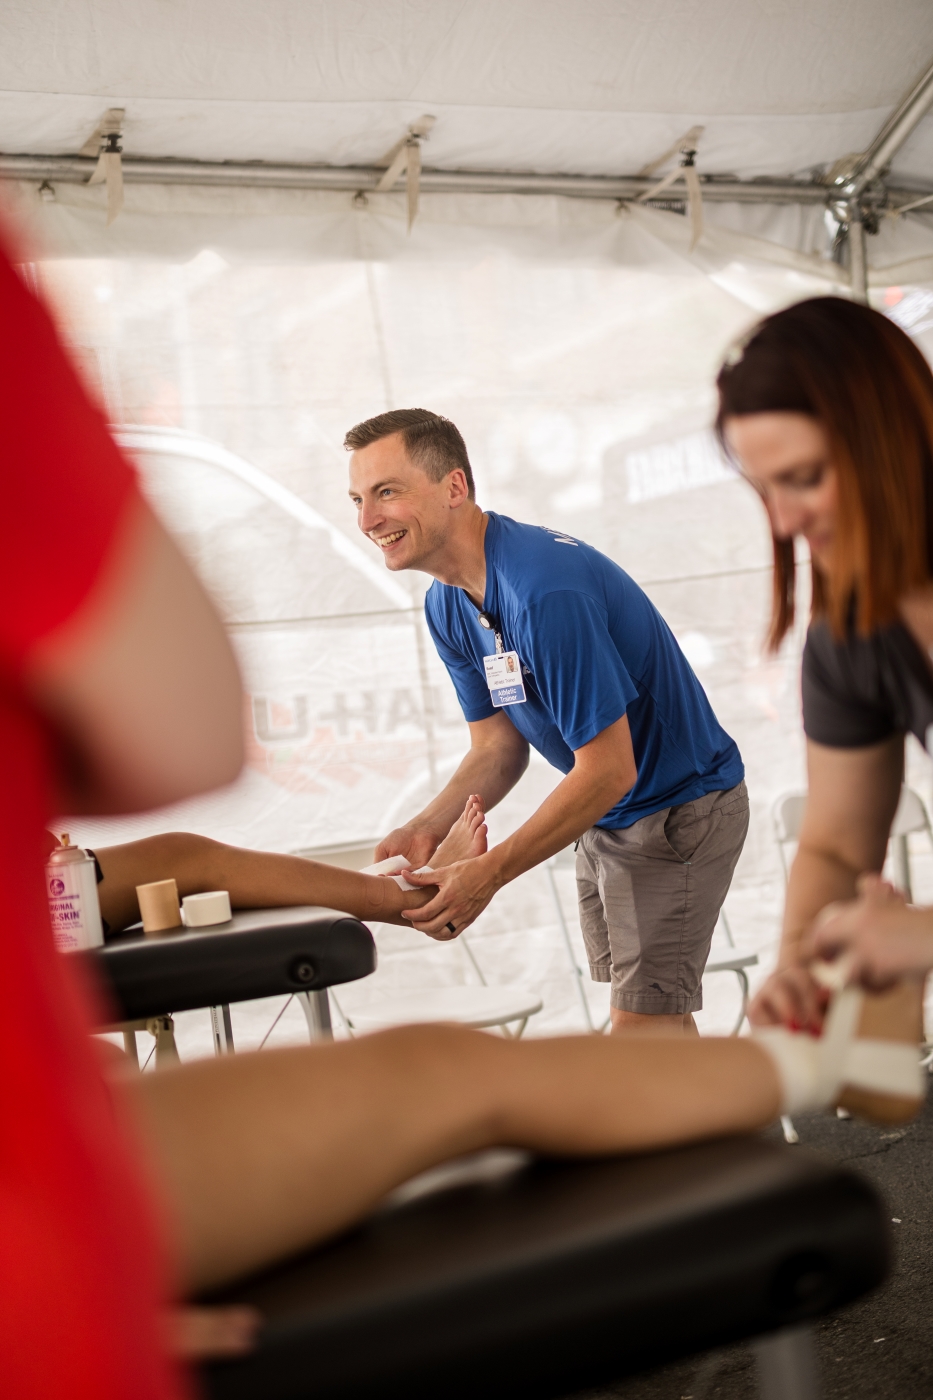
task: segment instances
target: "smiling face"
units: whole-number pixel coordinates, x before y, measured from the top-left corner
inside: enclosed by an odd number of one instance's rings
[[[441,565],[451,525],[451,512],[470,499],[464,473],[457,468],[437,483],[420,467],[410,460],[401,433],[395,433],[353,452],[350,459],[350,496],[357,509],[359,528],[379,547],[389,570],[416,569],[431,573]]]
[[[783,541],[801,535],[809,545],[811,557],[824,575],[830,570],[838,522],[838,472],[832,460],[830,440],[820,421],[810,415],[792,412],[761,412],[727,417],[724,427],[726,440],[746,479],[757,489],[766,505],[775,537]]]

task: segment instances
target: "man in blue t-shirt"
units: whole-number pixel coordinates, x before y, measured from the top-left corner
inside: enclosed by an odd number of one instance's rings
[[[559,532],[519,523],[478,507],[464,440],[451,422],[425,410],[395,410],[359,424],[347,434],[351,487],[361,529],[381,550],[390,570],[419,569],[435,578],[425,600],[426,621],[458,694],[471,734],[471,748],[444,790],[416,817],[384,838],[375,857],[405,856],[414,869],[428,861],[472,792],[490,809],[517,783],[526,768],[531,745],[565,776],[529,820],[486,854],[410,880],[439,885],[437,896],[412,916],[413,926],[439,939],[455,936],[475,919],[501,886],[575,841],[581,920],[592,977],[609,983],[612,1028],[696,1032],[692,1013],[702,1005],[701,977],[717,919],[748,829],[748,807],[743,764],[667,625],[647,597],[623,570],[590,546]]]

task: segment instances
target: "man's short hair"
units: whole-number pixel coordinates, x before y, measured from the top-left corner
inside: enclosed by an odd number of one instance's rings
[[[464,440],[458,429],[450,420],[430,411],[416,408],[392,410],[359,423],[347,432],[344,442],[345,450],[352,451],[364,448],[384,438],[397,433],[401,435],[408,456],[433,481],[439,483],[453,470],[459,468],[465,473],[470,499],[475,499],[474,479]]]

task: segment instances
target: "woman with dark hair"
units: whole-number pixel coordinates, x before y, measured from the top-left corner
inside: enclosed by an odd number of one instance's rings
[[[720,373],[717,429],[726,450],[761,496],[771,522],[775,562],[770,644],[776,650],[792,625],[795,611],[795,539],[805,538],[811,554],[812,614],[803,657],[802,688],[809,777],[808,802],[788,886],[780,964],[753,1003],[753,1021],[816,1027],[822,1017],[820,992],[804,968],[808,958],[851,950],[850,974],[874,985],[933,968],[933,911],[910,909],[879,877],[903,779],[905,734],[912,731],[924,746],[933,734],[933,373],[913,341],[883,315],[859,304],[828,296],[804,302],[771,316],[730,356]]]

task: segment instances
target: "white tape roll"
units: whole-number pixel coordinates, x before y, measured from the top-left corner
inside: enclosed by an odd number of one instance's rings
[[[181,903],[186,927],[193,928],[212,926],[229,921],[232,917],[229,894],[226,890],[200,893],[185,897]]]

